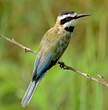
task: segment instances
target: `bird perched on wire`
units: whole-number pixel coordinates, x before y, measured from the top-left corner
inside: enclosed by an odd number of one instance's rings
[[[27,90],[22,100],[22,105],[25,107],[30,101],[40,81],[47,71],[53,66],[54,66],[63,54],[67,47],[71,38],[71,36],[73,32],[75,26],[78,19],[82,17],[89,16],[89,14],[77,14],[76,12],[72,11],[62,11],[57,18],[56,24],[50,29],[46,32],[42,40],[41,41],[38,53],[36,57],[36,58],[32,75],[32,81],[31,81]]]

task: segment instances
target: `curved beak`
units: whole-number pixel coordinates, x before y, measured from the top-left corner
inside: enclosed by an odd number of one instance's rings
[[[75,19],[82,18],[80,17],[92,16],[89,14],[77,14],[75,17]]]

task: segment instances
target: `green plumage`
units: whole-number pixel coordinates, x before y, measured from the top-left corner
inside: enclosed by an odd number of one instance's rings
[[[71,35],[64,30],[63,31],[62,26],[60,29],[57,25],[55,26],[46,32],[46,33],[43,38],[40,44],[39,50],[36,60],[34,67],[33,76],[33,80],[36,80],[40,78],[42,74],[43,74],[55,64],[56,64],[57,61],[61,56],[67,47],[69,43],[71,36]]]

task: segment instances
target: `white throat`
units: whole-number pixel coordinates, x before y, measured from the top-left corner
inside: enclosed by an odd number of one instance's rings
[[[72,20],[64,24],[63,25],[64,28],[72,26],[73,27],[76,25],[77,21],[76,20]]]

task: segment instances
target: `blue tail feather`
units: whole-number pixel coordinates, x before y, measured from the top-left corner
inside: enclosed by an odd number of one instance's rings
[[[34,92],[36,89],[38,85],[39,81],[38,82],[32,81],[31,81],[28,88],[27,89],[27,90],[23,98],[21,104],[22,102],[23,107],[25,107],[30,101],[34,93]]]

